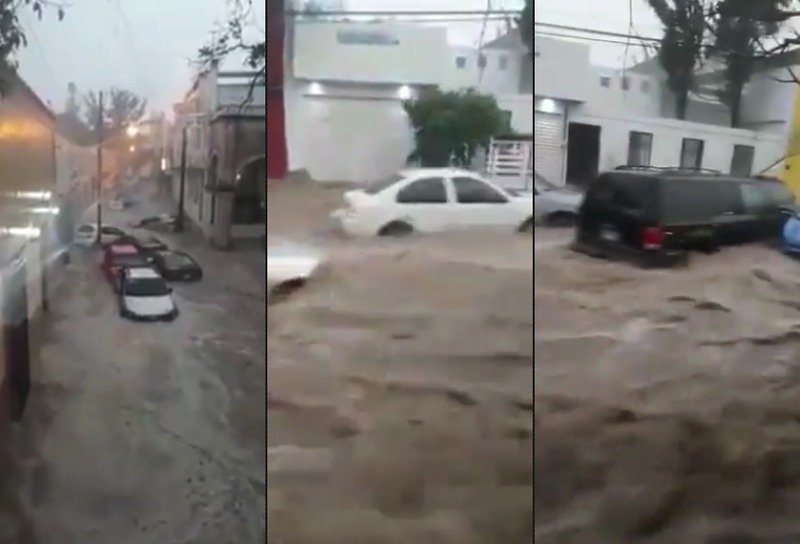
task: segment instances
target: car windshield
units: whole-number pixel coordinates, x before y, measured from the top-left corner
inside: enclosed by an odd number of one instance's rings
[[[369,183],[364,189],[365,192],[369,194],[377,194],[390,187],[405,178],[399,174],[393,174],[389,176]]]
[[[194,261],[187,256],[179,253],[162,253],[164,264],[167,269],[177,269],[194,266]]]
[[[167,284],[160,278],[143,278],[128,280],[125,285],[125,295],[133,297],[154,297],[165,296],[169,294],[169,290]]]

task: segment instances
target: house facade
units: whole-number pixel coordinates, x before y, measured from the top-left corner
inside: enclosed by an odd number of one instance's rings
[[[727,126],[727,114],[704,94],[693,95],[688,120],[678,120],[668,114],[672,97],[661,76],[638,68],[623,72],[591,66],[589,45],[546,37],[534,36],[534,66],[536,73],[534,89],[535,171],[557,184],[585,185],[600,171],[626,164],[704,168],[747,175],[769,169],[785,152],[789,117],[780,117],[786,98],[761,94],[764,90],[755,85],[746,102],[748,128],[733,129]],[[769,111],[759,112],[757,102],[774,101]]]
[[[267,166],[267,136],[265,124],[266,108],[266,94],[263,80],[258,81],[259,73],[247,71],[224,71],[217,67],[198,77],[182,102],[174,106],[174,122],[170,130],[168,163],[167,168],[171,178],[171,189],[175,202],[179,201],[183,182],[183,206],[186,217],[203,232],[212,244],[221,249],[232,248],[236,239],[261,237],[265,235],[265,209]],[[184,139],[186,150],[185,170],[182,175],[181,160]]]

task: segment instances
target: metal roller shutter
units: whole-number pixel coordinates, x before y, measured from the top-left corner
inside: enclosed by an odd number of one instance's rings
[[[535,115],[534,162],[536,171],[547,180],[559,185],[563,184],[563,165],[564,161],[563,136],[564,117],[560,114],[545,113],[536,111]]]

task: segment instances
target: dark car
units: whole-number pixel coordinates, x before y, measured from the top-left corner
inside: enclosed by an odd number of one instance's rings
[[[118,242],[132,245],[138,248],[141,252],[150,254],[169,249],[167,244],[155,236],[139,236],[131,234],[125,234]]]
[[[779,180],[770,178],[740,178],[724,175],[661,169],[633,169],[607,172],[599,176],[590,188],[580,209],[574,247],[579,251],[597,256],[630,258],[644,265],[665,266],[687,263],[690,250],[712,251],[721,246],[763,240],[778,240],[784,223],[792,215],[795,204],[795,197]]]
[[[172,250],[162,250],[153,253],[153,265],[167,281],[197,281],[201,280],[203,276],[203,272],[200,266],[192,257],[185,253]]]
[[[108,281],[116,291],[119,289],[119,284],[122,271],[126,268],[137,267],[145,267],[150,264],[150,260],[135,247],[131,245],[119,244],[111,244],[104,248],[100,267],[103,274]]]

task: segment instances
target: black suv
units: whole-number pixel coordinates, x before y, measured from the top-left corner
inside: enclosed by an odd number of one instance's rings
[[[579,211],[574,249],[596,256],[632,258],[643,265],[664,266],[686,263],[688,250],[709,251],[725,245],[778,238],[784,223],[795,208],[795,197],[778,179],[761,177],[745,178],[672,169],[642,168],[624,168],[601,174],[591,186]]]

